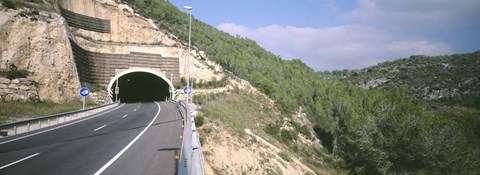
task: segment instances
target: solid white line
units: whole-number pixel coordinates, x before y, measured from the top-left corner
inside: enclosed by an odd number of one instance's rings
[[[125,118],[129,115],[125,115],[121,118]]]
[[[94,130],[94,132],[99,130],[107,126],[108,125],[104,125]]]
[[[122,155],[140,138],[147,130],[151,126],[158,116],[161,110],[161,109],[160,105],[156,102],[155,102],[159,108],[157,113],[156,115],[153,119],[141,133],[135,138],[124,148],[108,162],[100,169],[93,175],[99,175],[104,171],[112,164]]]
[[[51,131],[57,129],[65,127],[71,125],[87,120],[113,111],[123,106],[125,104],[123,104],[120,106],[106,111],[81,120],[77,121],[67,124],[53,128],[46,130],[35,133],[21,137],[14,139],[3,142],[0,143],[0,145],[11,142],[26,138],[40,134]]]
[[[1,168],[0,166],[0,170],[8,167],[18,163],[26,160],[36,156],[40,154],[41,153],[37,153],[32,155],[31,155],[27,157],[21,159],[11,163],[3,166]]]

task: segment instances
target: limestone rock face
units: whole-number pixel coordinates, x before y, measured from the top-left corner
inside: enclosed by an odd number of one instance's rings
[[[37,83],[35,88],[40,99],[59,103],[71,100],[76,99],[78,95],[77,91],[80,85],[67,33],[66,25],[64,20],[59,14],[49,12],[33,10],[24,8],[16,10],[8,9],[0,6],[0,70],[7,70],[11,64],[16,65],[19,69],[29,71],[28,79],[20,79],[12,80],[20,86],[23,82],[25,86],[32,81]],[[3,100],[15,100],[19,98],[14,95],[10,95]],[[6,84],[9,82],[2,77],[1,81]]]
[[[94,52],[118,54],[126,54],[134,52],[157,54],[167,57],[179,58],[179,76],[186,78],[188,73],[187,65],[188,51],[187,44],[181,42],[174,36],[158,28],[151,19],[146,18],[134,13],[133,9],[126,5],[117,3],[119,1],[109,0],[60,0],[58,5],[63,8],[75,13],[101,19],[110,20],[111,33],[102,33],[71,27],[71,31],[74,35],[75,42],[85,49]],[[193,79],[206,81],[219,80],[224,77],[223,70],[221,66],[210,60],[205,52],[199,50],[193,45],[190,54],[190,72]],[[116,69],[116,72],[125,71],[122,69]],[[171,75],[165,75],[167,78]],[[162,69],[158,72],[162,73]]]
[[[166,46],[174,46],[176,43],[173,37],[157,29],[156,25],[151,21],[137,14],[135,14],[131,8],[122,4],[118,4],[112,0],[60,0],[60,6],[72,12],[97,18],[110,20],[111,26],[110,24],[111,32],[109,33],[101,33],[79,29],[75,32],[85,37],[98,41],[118,43],[145,44],[158,44]]]

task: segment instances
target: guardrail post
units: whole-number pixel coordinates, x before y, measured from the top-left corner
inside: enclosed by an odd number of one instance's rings
[[[17,135],[17,126],[15,125],[13,129],[13,135]]]
[[[43,128],[41,126],[41,121],[40,120],[38,121],[39,129]]]
[[[27,132],[31,131],[30,130],[30,123],[27,123]]]
[[[51,125],[51,121],[52,120],[48,119],[48,127],[52,126]]]

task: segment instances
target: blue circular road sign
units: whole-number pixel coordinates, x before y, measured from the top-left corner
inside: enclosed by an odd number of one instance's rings
[[[190,93],[191,95],[192,90],[190,86],[185,86],[183,89],[183,91],[184,93],[189,95]]]
[[[85,88],[81,88],[80,91],[80,95],[84,97],[89,95],[90,92],[88,88],[84,87]]]

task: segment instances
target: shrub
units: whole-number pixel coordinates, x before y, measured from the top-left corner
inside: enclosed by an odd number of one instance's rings
[[[291,162],[291,156],[289,152],[287,151],[282,151],[278,153],[278,157],[279,156],[284,160],[288,162]]]
[[[200,114],[198,114],[195,118],[195,125],[196,127],[200,127],[203,126],[204,122],[204,117]]]
[[[265,128],[265,132],[271,136],[275,138],[277,138],[277,136],[280,130],[280,126],[273,124],[267,124]]]
[[[290,144],[291,142],[295,140],[295,135],[293,131],[283,130],[280,133],[281,139],[280,137],[280,141],[286,144]]]
[[[90,92],[99,92],[103,90],[107,90],[106,89],[105,87],[98,84],[90,84],[89,88]]]
[[[8,71],[2,73],[2,74],[6,74],[6,77],[10,79],[22,78],[26,78],[28,76],[29,72],[25,70],[18,70],[18,67],[16,65],[12,64],[10,64],[9,69]]]
[[[333,141],[334,139],[332,134],[324,129],[318,125],[315,125],[314,128],[314,130],[318,137],[321,141],[323,146],[331,153],[333,150]]]
[[[1,0],[2,5],[7,8],[12,9],[17,9],[16,5],[13,1],[9,0]]]

